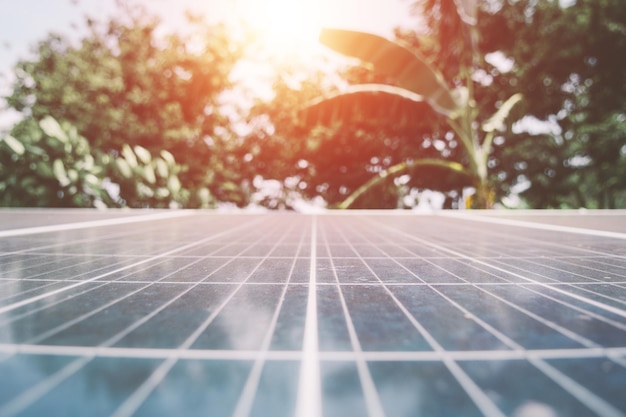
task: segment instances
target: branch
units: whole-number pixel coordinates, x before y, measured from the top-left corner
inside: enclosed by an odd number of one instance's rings
[[[391,167],[381,172],[356,190],[347,198],[336,207],[340,209],[346,209],[350,208],[356,199],[375,186],[383,182],[388,178],[393,178],[404,172],[408,171],[419,166],[434,166],[446,168],[454,172],[472,177],[473,175],[464,168],[462,164],[455,162],[427,158],[425,159],[415,160],[402,162]]]

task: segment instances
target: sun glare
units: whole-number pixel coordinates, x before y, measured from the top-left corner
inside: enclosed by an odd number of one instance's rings
[[[320,14],[318,2],[314,0],[238,0],[238,14],[259,36],[261,41],[275,53],[288,53],[310,48],[315,44],[320,28]]]

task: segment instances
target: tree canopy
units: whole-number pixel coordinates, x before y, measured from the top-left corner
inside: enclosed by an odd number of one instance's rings
[[[473,106],[477,123],[485,124],[496,109],[517,92],[524,96],[523,105],[516,108],[511,121],[493,130],[493,149],[487,156],[488,177],[495,186],[495,199],[507,205],[511,191],[521,196],[523,206],[537,208],[613,208],[626,206],[624,119],[626,115],[623,69],[619,57],[624,56],[626,36],[624,11],[618,0],[580,1],[567,5],[554,1],[506,0],[477,2],[475,30],[464,21],[453,0],[425,0],[414,3],[416,11],[422,15],[426,24],[419,32],[398,31],[396,36],[441,71],[450,88],[465,86],[463,67],[471,69]],[[299,88],[281,88],[269,113],[276,122],[275,140],[301,144],[292,165],[307,166],[307,171],[299,174],[304,192],[322,192],[329,204],[338,203],[374,175],[403,161],[408,164],[419,158],[430,157],[464,164],[464,156],[459,151],[459,135],[425,108],[412,109],[413,119],[402,127],[380,114],[396,111],[392,102],[381,92],[369,102],[361,95],[360,102],[336,103],[323,121],[324,129],[295,130],[279,116],[281,103],[298,102],[285,96],[291,94],[304,99]],[[397,207],[421,189],[441,190],[449,196],[448,204],[458,206],[462,188],[472,185],[466,178],[444,173],[436,167],[419,167],[401,178],[390,176],[359,203],[367,207]],[[349,71],[353,78],[345,77],[351,83],[373,83],[373,75],[362,65],[359,71]],[[361,116],[341,124],[358,105]],[[334,91],[320,91],[320,97],[333,97]],[[382,82],[394,82],[382,76]]]
[[[12,93],[6,100],[9,105],[25,116],[12,130],[12,136],[19,140],[29,134],[29,128],[47,117],[72,125],[88,142],[92,149],[112,158],[123,157],[125,148],[138,146],[156,155],[165,150],[179,163],[178,175],[187,196],[176,202],[188,207],[210,206],[219,200],[245,204],[246,196],[238,182],[237,166],[230,167],[232,146],[229,142],[229,121],[220,108],[220,95],[231,86],[229,74],[241,55],[242,47],[233,40],[224,26],[207,26],[198,18],[188,16],[189,34],[159,34],[160,21],[139,8],[131,8],[119,17],[104,22],[87,19],[89,34],[77,42],[56,34],[51,34],[37,46],[37,57],[33,60],[20,61],[15,68],[15,80]],[[137,207],[153,206],[152,191],[143,193],[130,183],[136,179],[111,170],[111,180],[120,186],[118,204]]]
[[[528,187],[520,193],[529,207],[544,208],[576,207],[603,208],[626,207],[626,138],[622,121],[626,119],[626,83],[619,57],[626,55],[626,13],[620,0],[605,0],[597,1],[577,0],[574,4],[562,8],[557,1],[514,1],[499,2],[493,12],[484,11],[481,47],[485,54],[498,51],[513,63],[511,71],[503,73],[492,66],[493,88],[486,90],[489,95],[514,90],[522,92],[526,102],[524,114],[547,123],[542,132],[521,123],[502,137],[496,156],[499,174],[503,177],[504,191],[516,182]]]
[[[273,208],[293,208],[299,200],[320,200],[335,207],[378,175],[371,188],[354,201],[353,208],[390,208],[415,206],[424,190],[440,191],[445,197],[444,207],[460,207],[464,190],[477,184],[463,169],[448,171],[443,166],[468,166],[467,148],[441,112],[423,103],[405,108],[385,89],[359,96],[358,109],[343,98],[363,92],[354,85],[394,84],[394,78],[353,60],[340,61],[330,51],[319,59],[276,68],[272,99],[257,97],[252,108],[237,109],[227,98],[241,100],[233,72],[250,53],[266,57],[225,25],[207,25],[201,18],[189,16],[185,33],[166,33],[158,19],[139,8],[130,8],[109,20],[86,18],[87,34],[77,41],[52,33],[36,46],[34,58],[19,62],[14,69],[15,81],[5,103],[22,114],[22,119],[0,141],[0,205],[49,206],[213,207],[221,202],[243,206],[253,203]],[[514,205],[511,195],[520,197],[522,208],[626,208],[626,85],[621,57],[626,56],[626,12],[620,0],[577,0],[573,2],[522,0],[478,1],[475,15],[473,9],[459,10],[456,0],[420,0],[413,3],[421,23],[416,31],[396,30],[396,39],[441,73],[450,91],[469,89],[472,99],[466,104],[478,129],[517,92],[525,97],[506,122],[494,125],[485,164],[496,202]],[[335,96],[331,112],[314,106]],[[318,108],[315,118],[308,118],[303,108]],[[426,166],[415,162],[421,160],[440,161]]]

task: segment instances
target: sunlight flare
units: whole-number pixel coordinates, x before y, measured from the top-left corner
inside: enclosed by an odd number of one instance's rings
[[[237,0],[238,14],[253,31],[258,34],[259,40],[275,53],[288,53],[300,51],[311,48],[315,45],[320,29],[320,16],[319,3],[313,0]]]

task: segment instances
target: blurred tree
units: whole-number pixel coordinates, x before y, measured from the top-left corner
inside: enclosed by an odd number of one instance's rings
[[[520,194],[527,206],[538,208],[578,207],[609,208],[626,207],[626,140],[624,135],[626,116],[626,84],[621,57],[626,56],[626,11],[619,0],[581,0],[571,2],[520,0],[479,1],[475,16],[458,12],[473,1],[423,0],[414,3],[425,24],[418,33],[397,31],[397,36],[420,54],[447,79],[451,88],[467,86],[472,94],[473,126],[487,125],[493,109],[499,108],[517,91],[525,96],[524,105],[516,107],[511,122],[502,123],[492,130],[493,149],[485,155],[488,181],[494,185],[495,201],[503,201],[512,192]],[[424,157],[466,164],[456,132],[430,111],[416,108],[414,120],[402,127],[388,118],[386,123],[372,123],[383,115],[395,112],[394,103],[382,94],[367,101],[359,100],[361,117],[354,120],[354,106],[335,106],[328,119],[350,119],[350,123],[326,124],[327,129],[299,130],[290,125],[287,113],[316,96],[332,96],[336,91],[319,84],[317,89],[278,83],[276,99],[265,112],[274,123],[265,141],[274,145],[279,141],[285,143],[295,152],[283,167],[291,170],[278,178],[287,178],[306,196],[321,194],[331,204],[339,202],[374,174]],[[413,195],[412,190],[428,188],[448,192],[447,206],[453,206],[463,187],[472,184],[465,175],[444,174],[438,167],[422,167],[397,171],[407,175],[394,179],[393,174],[375,181],[378,185],[370,194],[355,202],[355,207],[397,207],[402,196]],[[377,78],[364,67],[342,75],[351,83],[388,83],[390,79]],[[464,66],[472,71],[464,74]]]
[[[76,128],[67,123],[60,124],[50,116],[46,116],[37,124],[30,118],[13,130],[15,136],[7,135],[0,138],[0,206],[27,207],[117,207],[124,206],[164,208],[184,205],[189,194],[182,189],[177,175],[180,169],[172,155],[164,150],[155,156],[143,147],[124,145],[120,156],[112,156],[92,148],[87,140],[79,134]]]
[[[468,178],[475,189],[472,206],[478,208],[491,208],[494,200],[493,182],[489,177],[488,166],[495,132],[502,128],[511,110],[521,99],[521,95],[515,94],[500,105],[498,110],[480,123],[481,118],[475,102],[473,74],[476,69],[474,53],[468,54],[471,59],[458,65],[460,73],[457,77],[462,84],[452,89],[444,80],[442,74],[431,66],[424,57],[400,44],[368,33],[331,29],[325,29],[321,36],[322,42],[338,52],[359,58],[390,79],[389,84],[361,84],[309,106],[304,110],[304,118],[307,123],[343,123],[352,125],[356,122],[363,121],[384,126],[402,127],[412,129],[430,119],[431,126],[435,120],[431,114],[443,116],[448,129],[443,136],[460,144],[462,151],[460,160],[452,161],[442,158],[429,158],[407,159],[384,170],[358,189],[339,206],[345,208],[352,206],[353,202],[372,187],[388,178],[401,174],[408,175],[416,168],[432,167]],[[468,29],[467,48],[474,52],[476,31],[472,24]],[[431,133],[431,139],[435,140],[437,131]]]
[[[13,132],[14,136],[8,135],[0,138],[0,205],[4,206],[65,207],[96,207],[99,201],[102,205],[111,205],[112,201],[104,188],[100,177],[104,170],[96,161],[86,140],[77,134],[76,129],[62,129],[52,118],[45,118],[39,125],[31,119],[20,124]]]
[[[304,125],[296,120],[294,109],[301,109],[303,104],[313,102],[320,97],[334,94],[338,89],[336,73],[327,73],[320,69],[330,67],[322,61],[318,69],[295,66],[280,73],[274,86],[275,98],[269,102],[259,102],[250,113],[250,123],[256,127],[248,138],[249,143],[254,144],[255,154],[249,156],[253,174],[279,180],[283,183],[282,193],[277,198],[264,200],[264,204],[272,207],[288,206],[299,197],[310,199],[321,196],[329,206],[336,206],[374,176],[402,162],[426,158],[453,161],[459,156],[456,145],[442,146],[450,140],[437,134],[437,128],[442,121],[425,104],[405,123],[381,125],[379,115],[388,111],[388,106],[393,104],[389,97],[372,97],[367,102],[361,101],[361,118],[351,117],[352,123],[341,123],[342,114],[334,114],[321,126],[313,127],[320,119]],[[464,186],[472,183],[465,175],[451,173],[437,166],[423,166],[412,169],[410,177],[395,178],[391,176],[355,201],[352,208],[394,208],[416,205],[415,197],[409,202],[410,189],[436,188],[450,194],[449,206]],[[359,83],[385,82],[386,77],[361,66],[350,66],[341,70],[342,82]],[[300,82],[294,82],[295,74],[300,74]],[[352,112],[350,108],[338,111]]]
[[[513,95],[510,99],[491,108],[489,112],[479,112],[474,101],[473,75],[476,68],[476,30],[475,5],[465,10],[454,4],[451,10],[456,17],[456,24],[464,29],[455,42],[461,45],[453,66],[459,72],[446,83],[440,73],[430,65],[427,59],[403,46],[367,33],[338,30],[324,30],[321,38],[323,43],[341,53],[359,58],[371,66],[382,79],[384,84],[361,81],[358,85],[324,99],[317,104],[308,106],[304,115],[305,123],[310,128],[320,124],[337,132],[332,141],[323,140],[317,131],[305,138],[309,148],[320,149],[323,156],[314,166],[323,166],[331,181],[338,185],[325,187],[327,199],[337,197],[328,193],[337,188],[340,194],[351,194],[339,207],[345,207],[364,202],[364,193],[376,191],[378,196],[374,200],[386,207],[398,207],[398,192],[421,186],[448,192],[458,197],[462,188],[470,185],[476,188],[476,207],[491,207],[493,201],[492,184],[488,171],[493,137],[503,124],[513,105],[520,100],[519,95]],[[365,172],[372,178],[364,184],[350,181],[362,176]],[[393,199],[387,199],[379,194],[389,189],[395,194]],[[393,156],[384,147],[395,142],[395,151]],[[494,115],[494,107],[499,109]]]
[[[185,205],[192,207],[212,206],[217,200],[233,202],[243,206],[247,200],[247,192],[240,186],[237,161],[228,157],[233,152],[227,117],[220,109],[220,95],[230,87],[229,74],[241,55],[242,47],[235,42],[224,26],[208,26],[198,17],[188,16],[188,34],[162,35],[159,20],[138,7],[123,7],[117,17],[105,22],[87,18],[89,33],[77,44],[61,36],[52,34],[38,45],[36,59],[19,62],[15,68],[13,91],[7,99],[8,105],[24,114],[24,120],[14,127],[13,136],[18,137],[26,125],[31,125],[47,116],[72,124],[94,149],[113,158],[119,157],[127,147],[139,146],[154,155],[167,150],[183,167],[178,174],[182,188],[190,194]],[[132,195],[130,186],[124,188],[125,203],[134,206],[150,205],[152,200],[140,194]]]
[[[486,66],[485,71],[492,83],[481,99],[487,103],[501,99],[513,90],[522,92],[525,97],[525,114],[532,117],[500,136],[494,155],[494,170],[503,180],[502,193],[508,192],[508,186],[518,183],[526,188],[521,194],[528,206],[536,208],[626,208],[626,81],[623,58],[626,54],[626,10],[622,0],[578,0],[570,2],[521,0],[499,0],[485,3],[479,17],[481,36],[480,48],[483,55],[498,53],[503,61],[508,61],[511,70],[505,71],[496,63]],[[538,130],[536,121],[546,122]]]

